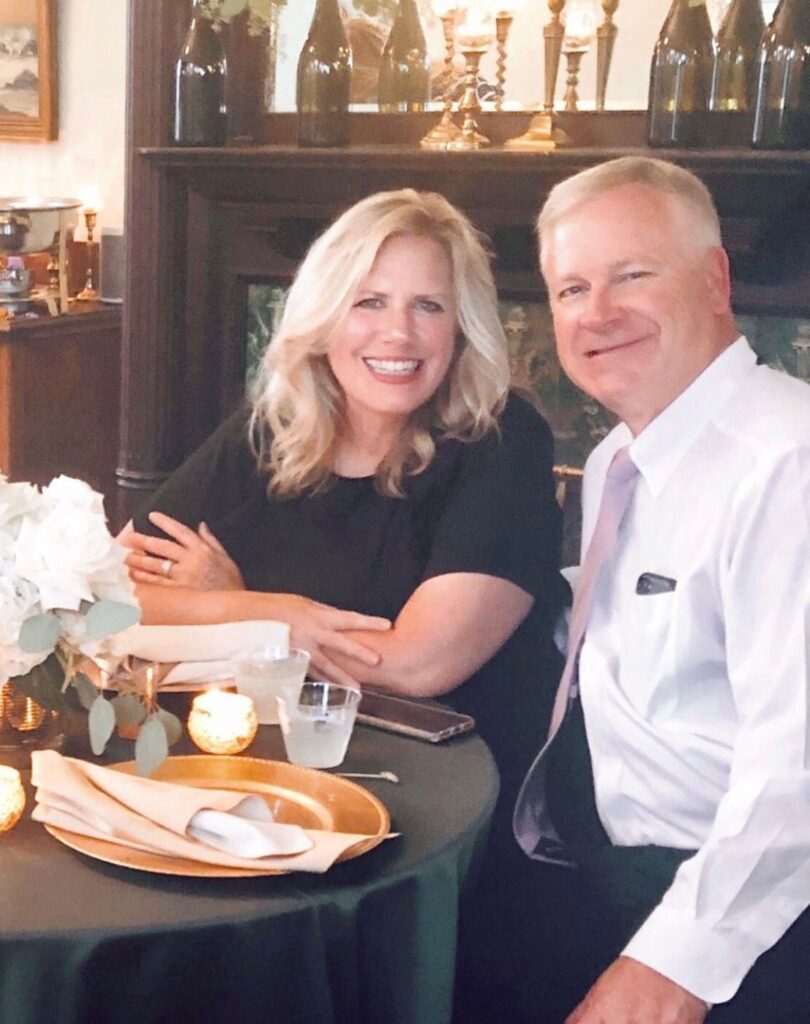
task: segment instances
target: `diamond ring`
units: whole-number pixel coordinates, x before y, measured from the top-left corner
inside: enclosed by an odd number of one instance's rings
[[[173,566],[174,562],[169,558],[165,558],[162,562],[160,568],[161,573],[166,577],[170,576],[171,570]]]

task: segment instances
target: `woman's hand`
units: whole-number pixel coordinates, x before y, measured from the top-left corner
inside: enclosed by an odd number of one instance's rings
[[[333,661],[332,655],[336,653],[350,657],[368,666],[376,666],[380,660],[380,655],[345,634],[347,630],[384,631],[390,630],[391,624],[387,619],[339,609],[301,596],[288,594],[274,594],[269,596],[274,604],[273,617],[290,624],[290,645],[310,652],[310,676],[315,672],[329,680],[351,686],[358,685],[352,676]]]
[[[198,590],[244,590],[244,582],[240,571],[220,542],[203,521],[197,531],[160,512],[153,512],[148,515],[151,522],[169,536],[169,540],[142,534],[128,528],[120,538],[121,542],[132,550],[126,560],[132,579],[136,582],[171,587],[183,587]]]

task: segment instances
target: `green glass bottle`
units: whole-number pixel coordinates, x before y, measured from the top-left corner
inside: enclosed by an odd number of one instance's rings
[[[690,147],[710,141],[709,120],[713,103],[716,44],[706,8],[706,0],[674,0],[656,43],[651,66],[648,114],[648,141],[651,146]]]
[[[349,106],[352,64],[350,49],[339,6],[338,0],[317,0],[312,23],[298,62],[297,77],[298,144],[307,147],[332,147],[348,145],[350,139],[349,122]]]
[[[810,0],[781,0],[771,23],[764,33],[760,49],[758,69],[758,90],[753,137],[754,147],[791,149],[810,148]]]
[[[400,0],[390,33],[382,54],[379,73],[378,104],[381,112],[423,112],[430,98],[430,59],[415,0]]]
[[[210,19],[202,13],[200,0],[194,0],[191,23],[175,68],[175,93],[173,139],[176,144],[187,146],[223,146],[227,136],[227,109],[225,96],[227,64],[221,40]]]
[[[714,110],[725,112],[747,112],[755,109],[757,90],[757,61],[760,44],[765,27],[760,0],[732,0],[718,32],[715,83]]]

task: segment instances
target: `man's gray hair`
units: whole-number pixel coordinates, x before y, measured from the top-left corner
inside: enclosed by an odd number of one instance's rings
[[[708,248],[722,244],[719,217],[710,192],[700,179],[688,170],[663,160],[647,157],[624,157],[603,163],[578,173],[556,185],[551,191],[540,213],[537,224],[538,240],[542,259],[543,240],[549,230],[576,208],[614,189],[628,185],[642,185],[660,193],[671,195],[690,216],[690,244]]]

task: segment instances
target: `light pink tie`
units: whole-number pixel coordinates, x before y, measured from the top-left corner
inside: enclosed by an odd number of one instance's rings
[[[520,791],[514,815],[514,829],[517,840],[527,853],[548,860],[565,862],[565,856],[554,829],[545,812],[545,783],[543,757],[560,728],[572,700],[577,696],[579,658],[600,572],[613,555],[620,525],[630,502],[639,472],[629,454],[628,447],[623,447],[615,453],[607,474],[596,524],[581,570],[572,609],[568,640],[568,654],[554,703],[546,742],[532,765]]]

